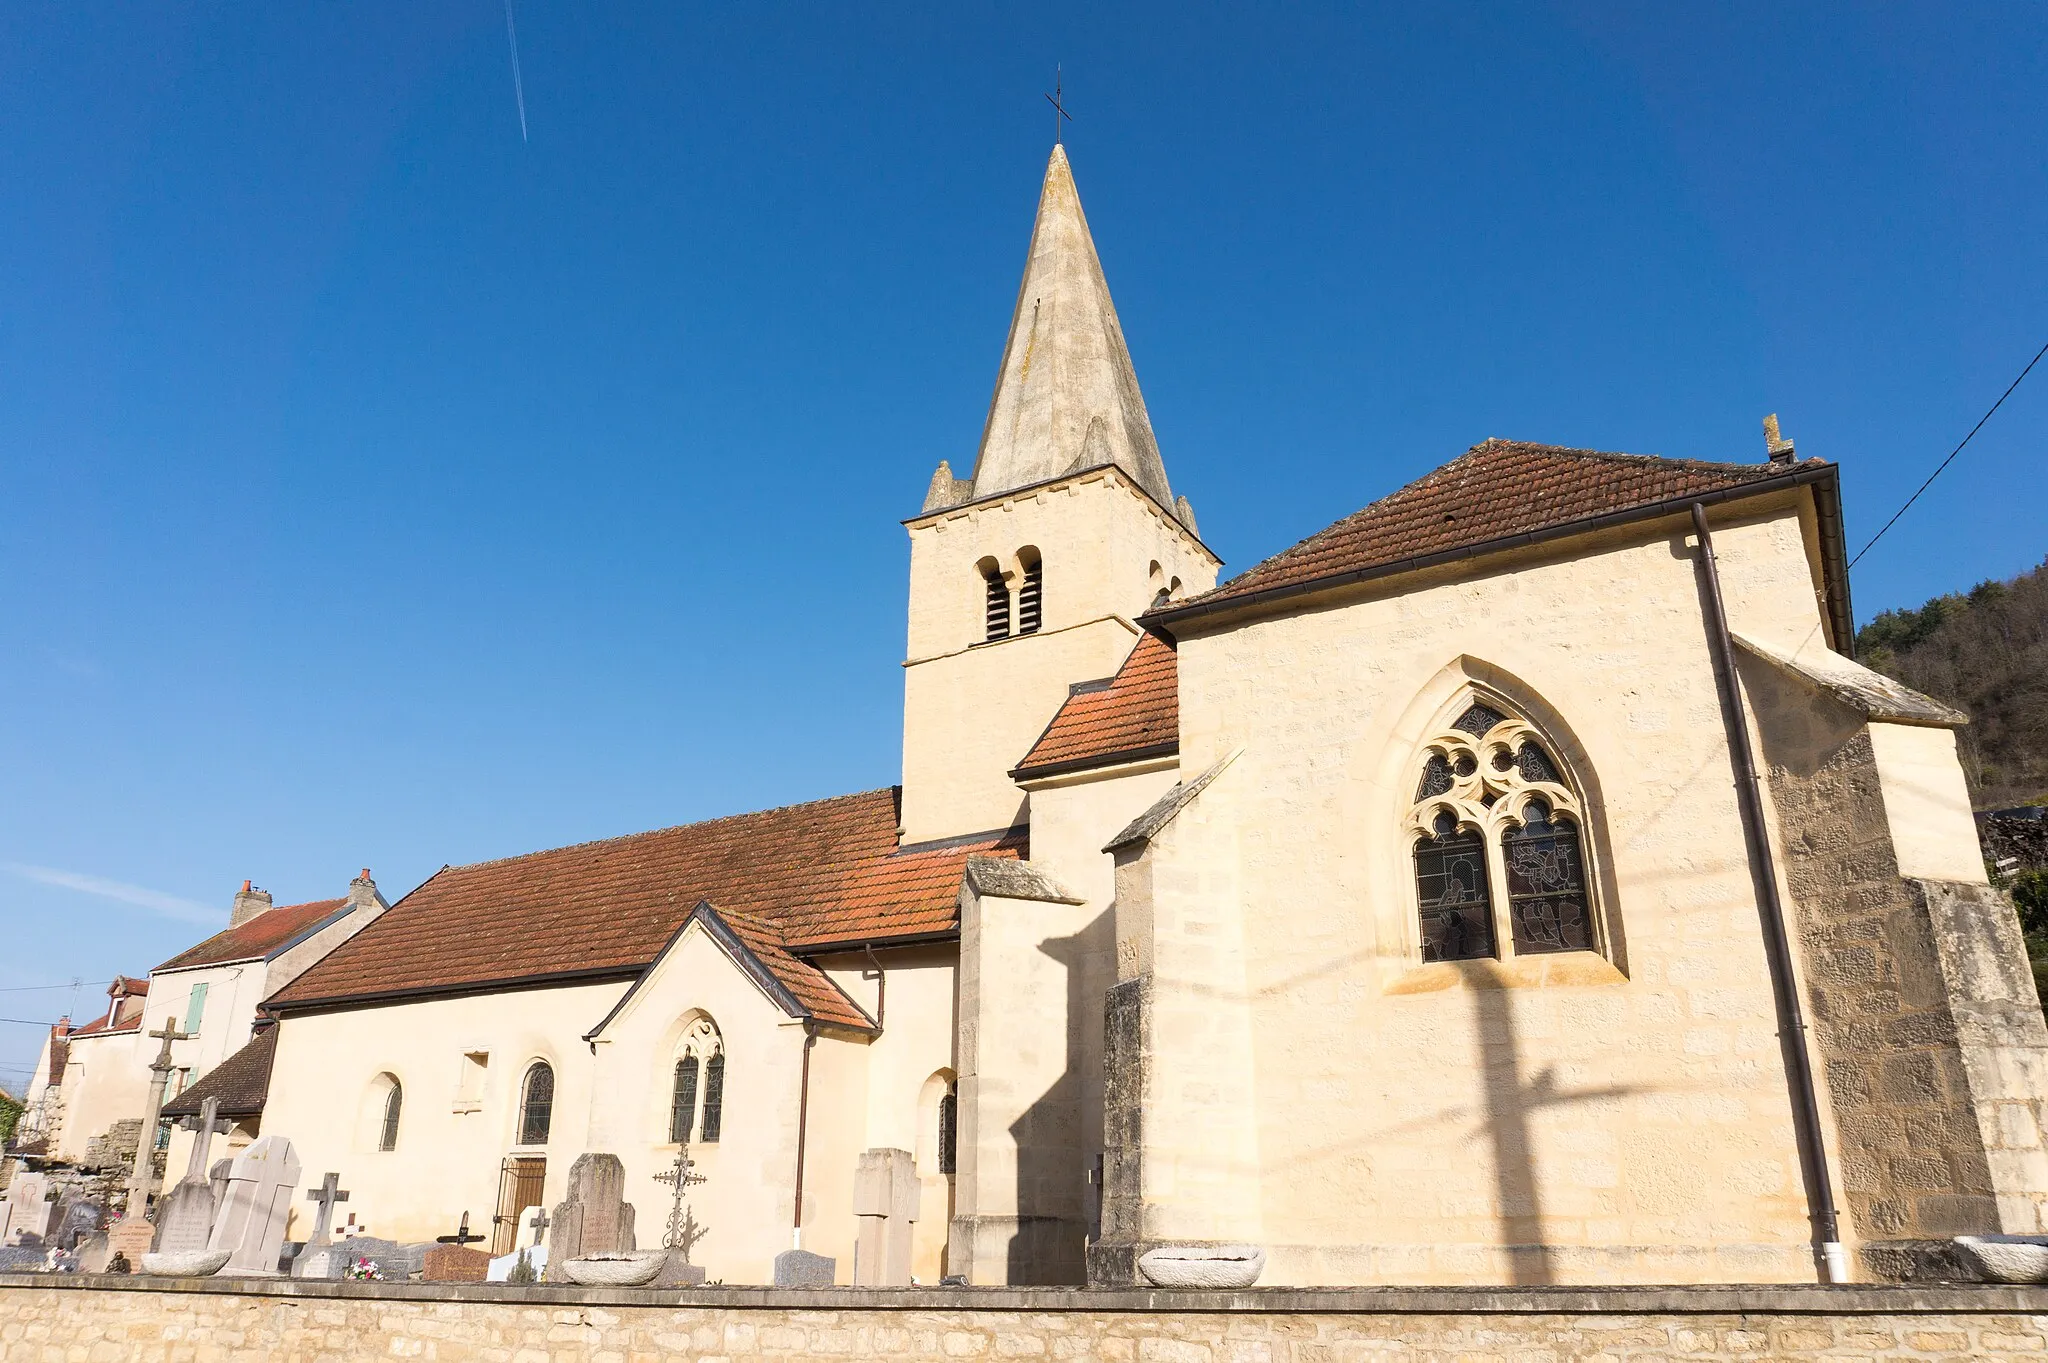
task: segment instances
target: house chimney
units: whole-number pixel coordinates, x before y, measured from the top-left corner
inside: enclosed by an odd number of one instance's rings
[[[245,880],[239,892],[235,895],[231,915],[230,928],[238,927],[274,907],[270,891],[252,888],[251,880]]]
[[[365,911],[374,916],[388,907],[372,879],[370,869],[365,866],[359,876],[350,883],[348,898],[351,911]]]
[[[1772,464],[1787,465],[1795,461],[1795,449],[1792,441],[1781,436],[1778,416],[1774,413],[1764,417],[1763,424],[1768,457]]]

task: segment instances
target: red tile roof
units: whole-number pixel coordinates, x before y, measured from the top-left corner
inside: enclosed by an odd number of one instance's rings
[[[871,1031],[876,1025],[819,967],[791,955],[787,949],[788,939],[782,928],[773,922],[738,914],[724,913],[718,914],[734,934],[791,993],[805,1012],[819,1020]]]
[[[956,930],[958,880],[967,855],[1021,856],[1024,843],[1019,831],[898,850],[896,790],[884,789],[465,866],[445,868],[270,999],[279,1008],[396,995],[429,994],[556,978],[629,976],[648,965],[700,901],[709,901],[728,921],[749,917],[775,926],[789,955],[833,943],[903,939]]]
[[[1311,584],[1566,526],[1595,517],[1728,490],[1831,466],[1811,459],[1797,464],[1735,464],[1600,452],[1494,439],[1473,447],[1461,456],[1206,593],[1152,612],[1149,618],[1163,623],[1278,589],[1305,589]]]
[[[70,1031],[68,1035],[72,1037],[133,1032],[141,1025],[147,1006],[142,1002],[149,992],[147,980],[118,976],[108,994],[120,994],[118,999],[111,998],[107,1012],[100,1017]]]
[[[316,928],[345,909],[349,900],[339,898],[272,908],[236,927],[228,928],[156,967],[156,972],[218,965],[263,958]]]
[[[1141,755],[1163,755],[1178,750],[1177,655],[1173,644],[1157,634],[1143,634],[1106,688],[1076,690],[1068,698],[1012,775],[1022,779],[1126,761]]]
[[[220,1099],[219,1115],[226,1117],[244,1117],[260,1114],[265,1106],[276,1046],[276,1026],[257,1032],[247,1044],[206,1074],[183,1093],[163,1106],[162,1115],[168,1117],[199,1116],[203,1100],[209,1097]]]

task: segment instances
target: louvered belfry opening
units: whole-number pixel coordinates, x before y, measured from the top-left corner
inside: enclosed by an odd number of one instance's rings
[[[983,569],[986,583],[986,639],[991,641],[1009,637],[1011,632],[1011,601],[1008,587],[999,569],[991,566]]]
[[[1043,562],[1034,555],[1027,560],[1018,597],[1018,634],[1030,634],[1039,631],[1042,617]]]

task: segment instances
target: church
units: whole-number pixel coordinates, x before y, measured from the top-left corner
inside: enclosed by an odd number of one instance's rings
[[[1064,150],[1054,149],[979,451],[966,477],[941,463],[911,516],[901,785],[439,871],[266,1000],[260,1128],[294,1141],[310,1183],[338,1172],[355,1225],[392,1240],[434,1239],[467,1218],[500,1254],[521,1241],[524,1209],[557,1204],[579,1155],[617,1156],[644,1246],[658,1242],[679,1149],[697,1162],[695,1261],[725,1283],[771,1282],[777,1255],[798,1246],[857,1274],[856,1171],[868,1151],[899,1151],[915,1178],[909,1276],[920,1283],[1134,1285],[1157,1247],[1257,1245],[1267,1285],[1790,1282],[1939,1274],[1950,1235],[2048,1228],[2048,1036],[2011,907],[1987,883],[1953,733],[1967,718],[1855,664],[1837,467],[1773,439],[1762,461],[1699,462],[1490,439],[1228,581],[1167,474]]]

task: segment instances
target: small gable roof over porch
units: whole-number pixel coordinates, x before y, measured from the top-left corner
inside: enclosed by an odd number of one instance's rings
[[[703,901],[715,905],[722,920],[763,960],[804,955],[834,945],[929,939],[957,931],[957,888],[967,856],[1023,856],[1021,829],[908,848],[898,846],[897,792],[890,788],[464,866],[446,867],[267,1001],[277,1012],[632,977],[652,964]]]

